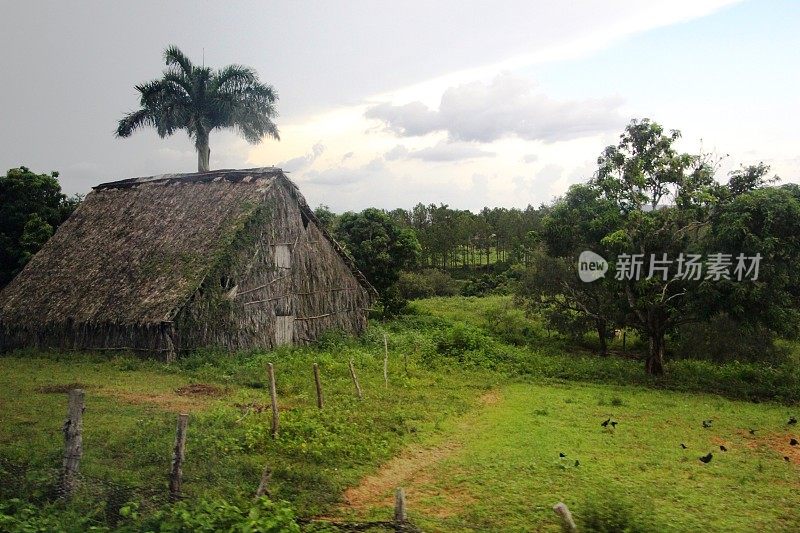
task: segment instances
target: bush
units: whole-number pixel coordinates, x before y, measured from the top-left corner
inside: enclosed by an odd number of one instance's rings
[[[650,515],[650,510],[642,507],[641,502],[635,503],[619,493],[606,491],[595,494],[586,500],[580,513],[576,513],[579,531],[595,533],[644,533],[659,530],[646,517]]]
[[[426,269],[414,272],[405,271],[400,273],[400,277],[397,286],[404,298],[409,299],[413,299],[428,298],[436,296],[453,296],[459,293],[462,283],[452,278],[449,273],[436,269]]]
[[[720,363],[736,361],[745,362],[765,362],[778,363],[786,358],[786,351],[775,345],[776,335],[762,326],[742,324],[724,314],[718,314],[708,322],[682,325],[671,337],[671,350],[676,359],[693,359],[706,360]]]
[[[144,524],[141,530],[175,533],[207,532],[212,533],[218,531],[260,533],[301,532],[296,522],[293,510],[284,502],[273,502],[266,498],[261,498],[249,506],[239,506],[220,499],[191,502],[180,502],[157,513]]]

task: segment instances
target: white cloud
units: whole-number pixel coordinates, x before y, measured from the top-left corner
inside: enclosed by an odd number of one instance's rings
[[[508,137],[549,143],[570,140],[618,130],[625,122],[619,112],[622,101],[618,96],[583,100],[556,100],[535,91],[532,81],[506,74],[497,76],[489,85],[477,81],[449,88],[442,95],[438,110],[433,110],[420,102],[397,105],[381,103],[367,109],[365,117],[382,121],[387,130],[399,136],[419,136],[441,131],[447,132],[450,138],[458,141],[491,142]]]
[[[533,163],[539,160],[539,156],[536,154],[526,154],[522,159],[523,162],[528,164]]]

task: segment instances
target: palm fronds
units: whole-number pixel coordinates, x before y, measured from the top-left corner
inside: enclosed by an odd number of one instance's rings
[[[233,128],[249,142],[255,145],[266,136],[279,140],[279,131],[273,120],[278,114],[275,104],[278,99],[277,91],[271,86],[261,83],[256,72],[251,68],[239,65],[230,65],[216,71],[206,67],[196,67],[176,46],[170,46],[165,52],[164,56],[167,67],[161,79],[155,80],[136,86],[140,96],[141,109],[128,114],[119,122],[116,134],[120,137],[130,136],[136,129],[145,126],[154,127],[162,138],[183,128],[194,140],[198,151],[208,150],[208,135],[214,129]]]

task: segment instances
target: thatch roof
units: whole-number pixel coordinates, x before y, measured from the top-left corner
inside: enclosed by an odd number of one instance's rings
[[[260,204],[271,187],[284,186],[298,203],[303,214],[321,229],[361,284],[374,295],[374,290],[344,251],[321,226],[295,185],[277,168],[222,170],[203,173],[167,175],[124,180],[102,184],[94,188],[81,205],[11,283],[0,294],[0,321],[9,324],[45,325],[68,322],[75,323],[149,324],[170,321],[197,289],[236,234]]]

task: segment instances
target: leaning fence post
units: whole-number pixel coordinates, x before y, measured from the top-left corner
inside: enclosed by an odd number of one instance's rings
[[[279,427],[279,414],[277,401],[276,386],[273,363],[269,363],[268,367],[269,389],[271,401],[272,418],[271,433],[273,438],[277,438]]]
[[[322,387],[319,372],[319,368],[317,363],[313,363],[313,369],[317,399],[317,405],[319,409],[322,409],[324,404],[323,397]]]
[[[173,453],[169,484],[169,497],[170,501],[175,502],[181,498],[182,480],[182,466],[185,455],[186,431],[188,420],[188,414],[182,413],[178,415],[175,441]]]
[[[401,487],[396,489],[395,498],[394,522],[402,523],[407,521],[406,505],[405,494],[404,489]]]
[[[80,460],[82,456],[82,429],[83,425],[82,416],[85,406],[84,400],[85,396],[83,389],[73,389],[69,391],[68,413],[62,429],[64,434],[65,444],[61,477],[60,488],[62,495],[69,498],[76,486]]]
[[[352,379],[359,399],[363,399],[362,391],[357,378],[354,367],[352,358],[349,361],[349,368]]]
[[[388,387],[388,346],[387,337],[386,333],[383,334],[384,346],[384,359],[383,372],[384,376],[385,386]]]
[[[561,518],[564,531],[571,533],[576,533],[578,529],[570,512],[567,506],[562,502],[557,503],[559,504],[554,505],[553,509],[556,514]]]

